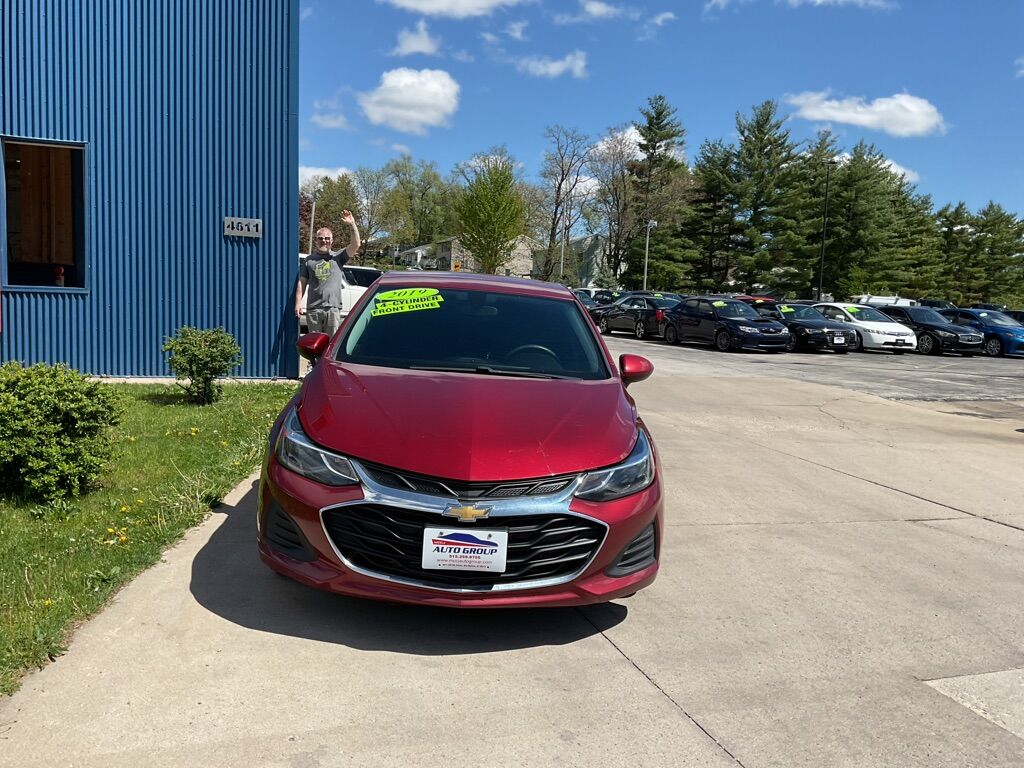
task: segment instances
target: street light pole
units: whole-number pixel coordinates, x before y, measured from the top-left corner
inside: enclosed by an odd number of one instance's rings
[[[643,278],[643,290],[647,290],[649,247],[650,233],[651,229],[657,227],[657,221],[649,220],[646,225],[645,252]]]
[[[829,185],[830,171],[833,166],[837,164],[836,160],[831,158],[825,161],[826,169],[826,180],[821,243],[820,252],[819,282],[818,285],[817,300],[822,302],[823,288],[823,275],[827,226],[829,191]]]

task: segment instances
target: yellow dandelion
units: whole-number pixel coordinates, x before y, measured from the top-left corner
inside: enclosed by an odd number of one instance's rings
[[[144,500],[140,498],[137,498],[136,501],[137,504],[142,505],[144,502]]]
[[[125,505],[120,506],[120,512],[124,513],[129,511],[129,507]]]
[[[107,528],[107,532],[111,534],[115,533],[114,532],[114,529],[112,528]]]

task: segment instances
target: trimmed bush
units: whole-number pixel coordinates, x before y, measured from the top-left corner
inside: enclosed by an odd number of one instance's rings
[[[20,363],[12,362],[0,366],[0,487],[5,495],[50,501],[80,495],[93,485],[111,454],[111,427],[118,423],[123,413],[117,393],[101,383],[90,381],[78,372],[64,366],[37,365],[24,368]]]
[[[244,362],[240,348],[233,336],[222,328],[210,329],[200,329],[184,326],[177,331],[174,337],[166,339],[163,350],[168,353],[168,364],[177,378],[189,383],[179,385],[184,389],[189,400],[201,404],[211,404],[220,398],[221,387],[214,383],[215,379],[223,376]]]

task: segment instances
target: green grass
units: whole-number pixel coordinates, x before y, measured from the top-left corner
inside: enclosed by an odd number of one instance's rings
[[[225,386],[222,401],[204,408],[184,403],[176,385],[114,385],[124,396],[127,412],[115,432],[115,452],[97,490],[68,504],[36,504],[0,499],[0,694],[16,691],[21,675],[63,653],[73,628],[101,608],[111,595],[140,572],[158,561],[164,550],[205,517],[211,507],[260,464],[270,424],[296,390],[296,384],[241,384]]]

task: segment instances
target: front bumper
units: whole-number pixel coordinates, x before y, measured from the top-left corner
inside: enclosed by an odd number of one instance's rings
[[[908,351],[915,351],[917,347],[917,340],[915,335],[897,337],[889,336],[867,332],[862,332],[863,346],[868,349],[878,349]]]
[[[844,332],[826,332],[819,334],[796,334],[797,342],[808,348],[820,350],[826,349],[841,350],[846,350],[854,348],[855,344],[855,335]]]
[[[378,485],[362,472],[363,485],[331,489],[283,469],[271,455],[265,463],[259,491],[259,550],[261,558],[271,569],[309,586],[344,595],[397,602],[454,607],[507,607],[572,606],[603,602],[634,593],[652,583],[658,572],[663,521],[663,504],[660,474],[646,490],[612,502],[592,503],[571,497],[572,491],[528,499],[486,499],[492,514],[487,519],[465,526],[464,530],[502,527],[501,521],[533,515],[539,520],[551,515],[572,516],[605,533],[587,562],[555,578],[529,578],[524,581],[467,586],[437,583],[436,571],[421,569],[420,573],[410,573],[407,561],[399,572],[388,568],[376,569],[349,559],[336,527],[324,523],[338,509],[358,514],[361,507],[388,508],[400,516],[404,510],[419,517],[436,516],[435,526],[455,527],[456,521],[441,514],[454,499],[395,491]],[[652,526],[654,535],[653,558],[639,560],[638,568],[620,576],[615,569],[632,543],[649,539]],[[283,513],[295,531],[282,536],[271,525]],[[381,530],[383,538],[394,532]]]
[[[785,350],[790,337],[789,334],[765,334],[761,333],[755,334],[744,333],[733,336],[733,346],[738,349],[759,350]]]

